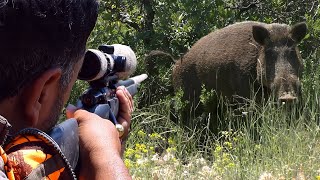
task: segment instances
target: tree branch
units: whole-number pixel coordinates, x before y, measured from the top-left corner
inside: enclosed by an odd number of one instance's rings
[[[140,25],[138,23],[134,22],[130,19],[130,15],[125,11],[121,12],[119,14],[121,22],[125,23],[126,24],[136,30],[139,31],[141,30]]]
[[[236,6],[226,6],[226,8],[228,8],[232,10],[239,10],[239,15],[242,14],[242,13],[254,8],[255,8],[259,7],[256,5],[260,4],[259,0],[258,0],[254,2],[253,2],[248,5],[244,6],[243,4]]]

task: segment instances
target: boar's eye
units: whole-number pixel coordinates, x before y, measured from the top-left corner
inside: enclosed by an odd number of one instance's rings
[[[267,48],[265,51],[266,54],[272,54],[276,53],[276,50],[273,48]]]
[[[292,54],[296,54],[296,47],[294,46],[289,47],[285,48],[284,53],[288,55]]]
[[[289,61],[290,64],[294,66],[298,66],[295,64],[299,62],[299,61],[298,59],[296,50],[293,48],[289,48],[291,49],[287,49],[285,52],[285,60],[286,58],[288,62]]]
[[[265,50],[265,53],[266,61],[272,61],[272,62],[276,61],[278,54],[278,52],[273,48],[269,48]]]

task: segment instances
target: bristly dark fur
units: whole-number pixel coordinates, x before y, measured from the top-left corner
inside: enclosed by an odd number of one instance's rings
[[[184,92],[184,98],[198,103],[201,92],[201,87],[204,83],[207,89],[213,89],[223,96],[230,98],[234,95],[238,95],[246,98],[250,97],[252,85],[255,85],[255,91],[262,87],[274,93],[277,98],[287,95],[293,98],[298,98],[300,95],[300,83],[299,79],[303,70],[302,61],[297,46],[297,42],[294,40],[305,36],[306,32],[306,25],[304,24],[295,29],[285,24],[268,24],[248,21],[234,24],[213,32],[197,41],[185,56],[180,60],[176,62],[173,72],[173,81],[175,89],[181,88]],[[254,26],[259,28],[255,29],[258,33],[254,38],[253,33]]]

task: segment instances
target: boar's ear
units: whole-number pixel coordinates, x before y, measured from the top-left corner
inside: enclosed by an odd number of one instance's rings
[[[252,30],[254,40],[261,45],[264,45],[265,44],[265,40],[269,38],[270,35],[268,30],[262,26],[258,25],[253,25]]]
[[[298,23],[292,26],[290,31],[290,35],[292,39],[296,42],[300,42],[305,36],[307,33],[307,26],[305,22],[302,22]]]

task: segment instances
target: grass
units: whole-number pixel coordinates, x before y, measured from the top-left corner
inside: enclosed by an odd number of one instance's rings
[[[306,179],[315,179],[320,177],[320,157],[319,128],[314,113],[310,116],[304,108],[302,112],[298,117],[294,114],[286,112],[284,107],[278,107],[272,104],[268,104],[260,109],[255,109],[255,113],[244,113],[245,115],[238,117],[229,112],[225,120],[242,121],[242,123],[236,123],[238,127],[223,131],[216,136],[208,135],[206,139],[199,138],[199,134],[204,132],[205,127],[192,130],[180,127],[170,121],[165,114],[157,113],[157,110],[165,106],[162,104],[157,104],[150,108],[141,110],[134,117],[133,131],[128,143],[128,147],[125,153],[125,161],[135,179],[260,179],[291,179],[300,176]]]

